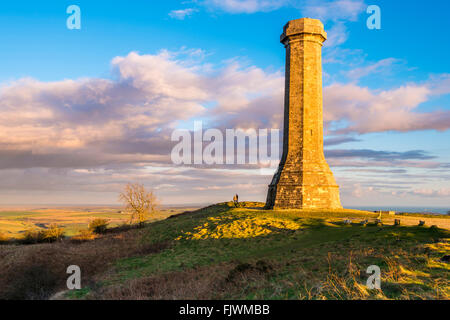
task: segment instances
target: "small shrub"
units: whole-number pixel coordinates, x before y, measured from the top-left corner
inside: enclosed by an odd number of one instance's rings
[[[32,229],[27,229],[29,230],[25,230],[24,235],[23,233],[22,243],[27,244],[34,244],[43,242],[44,237],[44,233],[42,230]]]
[[[59,227],[55,224],[51,224],[49,228],[46,230],[42,231],[43,235],[43,240],[47,242],[54,242],[60,240],[64,237],[64,232],[65,234],[64,228]]]
[[[428,229],[432,232],[438,232],[439,230],[438,226],[437,225],[433,225]]]
[[[264,260],[258,260],[255,265],[257,270],[261,272],[262,273],[268,273],[272,271],[273,269],[273,267],[268,263]]]
[[[72,237],[71,240],[75,242],[81,242],[88,241],[92,240],[96,238],[96,236],[93,231],[92,231],[88,229],[84,229],[79,232],[79,234]]]
[[[6,235],[6,234],[0,231],[0,244],[6,243],[9,242],[9,238]]]
[[[60,240],[64,237],[64,229],[60,227],[59,228],[56,224],[52,224],[48,229],[44,230],[33,229],[29,229],[25,231],[21,240],[22,244],[34,244],[46,242],[54,242]]]
[[[109,228],[108,231],[108,233],[120,233],[126,231],[140,228],[141,226],[138,224],[122,223],[122,224],[113,228]]]
[[[94,233],[98,234],[102,234],[106,232],[108,223],[108,220],[99,218],[97,218],[90,222],[88,226],[88,229]]]
[[[272,266],[265,261],[263,260],[258,260],[254,265],[249,263],[239,263],[239,264],[235,266],[235,268],[230,271],[225,279],[226,282],[233,282],[244,275],[252,273],[260,275],[268,274],[273,270]]]

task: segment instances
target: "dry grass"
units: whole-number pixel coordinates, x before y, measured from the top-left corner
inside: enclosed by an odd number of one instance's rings
[[[94,219],[99,218],[108,220],[110,227],[114,227],[130,222],[131,215],[125,212],[119,207],[68,207],[66,208],[30,208],[0,209],[0,232],[9,238],[21,238],[25,230],[30,229],[35,229],[44,230],[52,224],[56,224],[65,228],[66,236],[73,236],[77,234],[82,230],[87,228],[89,223]],[[169,216],[183,211],[185,208],[163,208],[149,217],[150,221],[154,221],[167,218]]]
[[[70,240],[73,242],[81,242],[93,240],[97,238],[98,237],[92,230],[86,229],[85,230],[81,230],[78,235],[73,236]]]
[[[175,299],[211,299],[214,295],[219,293],[220,286],[216,284],[222,276],[227,267],[216,266],[212,268],[201,268],[194,270],[179,272],[173,272],[162,275],[131,280],[123,284],[105,287],[90,296],[91,299],[121,300]]]
[[[131,230],[116,234],[109,234],[93,241],[79,242],[66,240],[61,242],[46,244],[23,245],[19,246],[14,245],[0,246],[0,299],[46,299],[59,290],[65,289],[67,276],[66,270],[69,265],[79,265],[83,273],[82,280],[82,286],[89,286],[94,281],[97,274],[102,273],[109,268],[111,263],[121,258],[156,252],[165,248],[164,244],[147,246],[139,241],[142,230]]]
[[[8,242],[10,240],[8,236],[4,232],[0,231],[0,244]]]
[[[233,296],[238,296],[254,287],[248,283],[257,283],[261,284],[267,281],[267,277],[273,273],[273,267],[262,260],[253,264],[243,263],[225,263],[208,267],[201,267],[179,272],[171,272],[155,276],[130,280],[123,284],[103,287],[89,295],[87,298],[92,299],[117,300],[137,300],[160,299],[170,300],[183,299],[199,300],[210,299],[223,299]]]
[[[257,208],[236,208],[221,204],[146,225],[142,228],[126,225],[113,229],[93,240],[94,235],[88,231],[76,238],[48,244],[0,246],[0,299],[45,299],[65,288],[67,276],[66,269],[69,265],[79,265],[82,271],[82,290],[70,292],[70,298],[105,299],[399,299],[450,299],[449,264],[440,260],[450,249],[448,231],[425,227],[361,226],[357,221],[367,219],[365,213],[352,212],[338,213],[279,212],[263,211]],[[374,263],[382,269],[382,290],[368,290],[365,285],[367,279],[366,268]],[[219,237],[202,237],[196,240],[186,236],[203,230]],[[258,230],[268,227],[271,232],[257,233],[251,232],[252,237],[242,237],[241,233],[248,234],[247,230]],[[345,226],[341,221],[351,218],[354,223]],[[253,222],[238,227],[234,221]],[[292,223],[300,228],[284,228]],[[220,226],[225,226],[226,233],[220,232]],[[280,219],[286,222],[279,226]]]

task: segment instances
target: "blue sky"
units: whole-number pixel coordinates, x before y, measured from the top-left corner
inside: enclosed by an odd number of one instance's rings
[[[284,64],[284,53],[278,42],[281,25],[291,19],[298,18],[300,10],[288,7],[268,12],[242,13],[231,14],[219,8],[211,8],[187,1],[98,1],[24,1],[3,3],[0,12],[1,39],[4,50],[0,53],[1,60],[9,63],[2,64],[2,81],[31,75],[42,80],[52,80],[90,76],[103,76],[108,73],[110,58],[133,51],[153,54],[163,48],[176,51],[180,46],[205,49],[212,53],[211,61],[218,61],[239,55],[246,57],[256,66],[282,68]],[[341,48],[361,49],[368,60],[377,61],[392,56],[403,61],[409,68],[416,68],[412,74],[407,73],[393,83],[422,79],[432,73],[441,73],[450,67],[447,53],[450,45],[445,34],[448,24],[445,14],[450,8],[448,1],[435,0],[430,2],[399,0],[395,1],[373,1],[369,3],[379,5],[382,10],[382,30],[373,31],[365,28],[367,14],[360,14],[356,21],[349,22],[346,26],[351,35]],[[82,30],[74,32],[64,27],[67,17],[65,10],[70,4],[78,4],[82,10]],[[173,10],[181,10],[194,7],[198,11],[180,21],[172,18],[167,14]],[[37,58],[42,63],[36,63]]]
[[[450,9],[449,1],[405,1],[319,0],[307,1],[285,0],[272,1],[260,0],[137,1],[26,1],[2,3],[0,9],[0,109],[4,115],[0,122],[0,144],[3,150],[0,173],[3,182],[0,203],[114,203],[121,186],[128,180],[140,181],[155,189],[164,203],[198,203],[227,200],[237,191],[243,199],[264,201],[270,176],[244,175],[231,167],[225,175],[208,168],[173,168],[167,158],[170,151],[170,133],[174,128],[190,126],[194,120],[202,119],[212,127],[279,127],[282,104],[285,51],[279,40],[283,25],[289,20],[307,16],[321,19],[329,36],[323,50],[324,100],[326,139],[346,139],[346,143],[325,145],[327,158],[339,184],[344,205],[396,205],[447,206],[450,199],[450,132],[450,43],[448,33],[450,23],[446,16]],[[73,3],[81,8],[81,30],[66,29],[66,8]],[[374,4],[381,8],[381,30],[368,30],[366,7]]]

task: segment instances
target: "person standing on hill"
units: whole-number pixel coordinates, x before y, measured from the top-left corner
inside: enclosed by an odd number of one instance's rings
[[[235,194],[234,198],[233,196],[233,200],[235,207],[238,207],[239,202],[238,201],[238,194]]]

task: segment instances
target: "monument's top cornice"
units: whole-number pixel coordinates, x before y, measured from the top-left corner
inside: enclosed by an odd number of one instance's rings
[[[316,34],[322,37],[324,42],[327,38],[327,34],[324,30],[324,27],[321,21],[317,19],[305,18],[300,19],[292,20],[285,25],[283,29],[283,33],[280,38],[280,40],[283,44],[286,40],[286,38],[297,35],[306,34],[311,34],[315,35]]]

